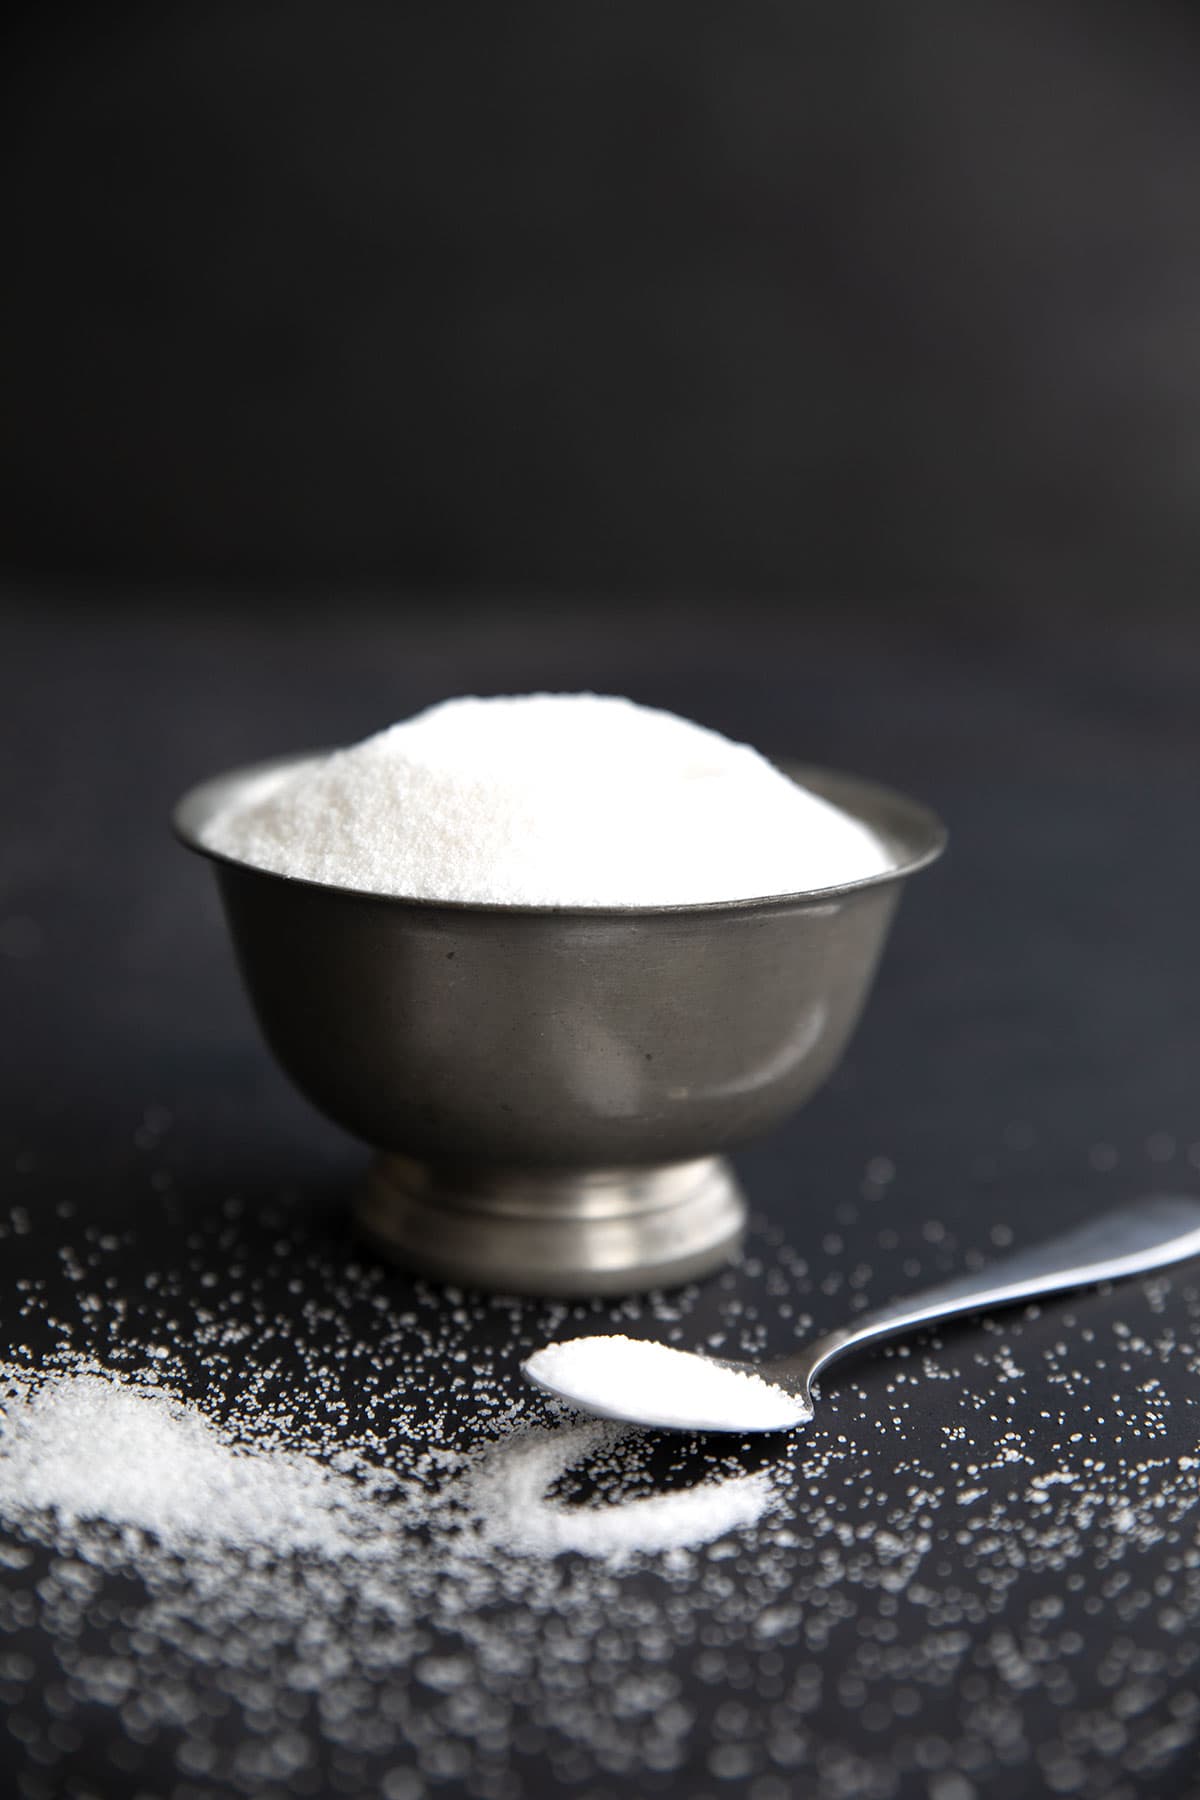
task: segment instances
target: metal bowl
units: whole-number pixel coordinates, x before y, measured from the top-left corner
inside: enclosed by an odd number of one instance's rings
[[[785,772],[871,827],[894,858],[888,872],[842,886],[785,896],[697,905],[589,909],[450,903],[388,897],[282,876],[207,850],[202,833],[217,811],[251,794],[265,779],[314,759],[300,755],[223,774],[189,791],[173,814],[178,837],[213,862],[243,978],[268,1044],[297,1087],[329,1117],[380,1151],[357,1211],[374,1243],[413,1268],[446,1279],[503,1291],[565,1295],[623,1293],[693,1279],[734,1255],[745,1223],[745,1203],[721,1151],[770,1127],[810,1097],[838,1062],[860,1015],[905,878],[940,855],[946,832],[929,809],[871,782],[814,768],[784,765]]]

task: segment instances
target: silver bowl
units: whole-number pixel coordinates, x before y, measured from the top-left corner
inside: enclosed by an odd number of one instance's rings
[[[212,860],[243,978],[267,1042],[298,1088],[324,1113],[380,1151],[357,1209],[360,1224],[377,1246],[413,1268],[444,1279],[502,1291],[563,1295],[624,1293],[694,1279],[737,1252],[746,1205],[722,1151],[771,1127],[812,1095],[839,1061],[865,1002],[904,879],[940,855],[946,832],[926,807],[866,780],[791,764],[784,771],[871,827],[893,857],[889,871],[848,885],[778,897],[699,905],[581,909],[434,902],[369,894],[268,872],[207,850],[202,833],[216,813],[279,771],[314,760],[300,755],[226,773],[193,788],[177,805],[173,824],[183,843]]]

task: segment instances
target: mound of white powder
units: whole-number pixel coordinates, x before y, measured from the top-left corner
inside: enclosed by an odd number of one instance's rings
[[[666,1428],[695,1431],[782,1430],[807,1422],[813,1416],[809,1404],[754,1374],[723,1366],[720,1362],[657,1342],[616,1335],[597,1335],[549,1344],[529,1357],[523,1367],[533,1381],[588,1412],[607,1418],[629,1419]]]
[[[784,894],[835,886],[885,872],[894,864],[880,841],[863,824],[783,775],[755,750],[667,712],[611,696],[541,695],[447,701],[349,748],[270,779],[209,823],[203,839],[212,850],[278,873],[378,893],[457,902],[578,906],[627,906],[701,903]]]
[[[36,1376],[0,1368],[0,1515],[10,1519],[31,1511],[52,1512],[69,1525],[99,1519],[148,1532],[177,1552],[205,1543],[288,1552],[307,1550],[331,1556],[379,1543],[379,1525],[371,1529],[367,1493],[312,1459],[279,1448],[236,1445],[198,1410],[167,1393],[117,1379],[85,1364],[75,1371]]]

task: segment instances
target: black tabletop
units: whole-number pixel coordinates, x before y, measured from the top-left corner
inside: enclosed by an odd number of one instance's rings
[[[5,999],[0,1130],[4,1380],[72,1362],[154,1383],[225,1430],[265,1420],[276,1451],[359,1479],[367,1461],[401,1483],[458,1468],[525,1432],[568,1447],[530,1486],[493,1487],[485,1554],[409,1516],[388,1557],[170,1555],[143,1534],[7,1504],[0,1546],[0,1789],[17,1797],[462,1794],[504,1800],[545,1793],[972,1800],[1037,1793],[1155,1799],[1199,1792],[1200,1275],[1193,1267],[961,1326],[852,1363],[829,1378],[812,1428],[785,1441],[597,1440],[570,1432],[518,1379],[520,1352],[550,1335],[607,1328],[758,1352],[1144,1193],[1199,1191],[1200,857],[1194,820],[1200,635],[1181,619],[1119,624],[1078,614],[964,632],[935,618],[453,603],[256,610],[180,599],[87,608],[11,594],[4,614],[0,981]],[[870,1007],[841,1069],[802,1115],[736,1159],[755,1215],[743,1263],[713,1282],[628,1304],[558,1306],[438,1290],[382,1265],[353,1238],[346,1211],[367,1156],[291,1092],[260,1042],[240,991],[208,870],[169,839],[168,805],[192,779],[251,757],[354,738],[447,693],[545,688],[630,692],[777,751],[879,777],[936,805],[952,826],[951,854],[907,893]],[[516,1524],[662,1501],[674,1507],[747,1493],[745,1516],[706,1541],[597,1558],[568,1527],[522,1546]]]

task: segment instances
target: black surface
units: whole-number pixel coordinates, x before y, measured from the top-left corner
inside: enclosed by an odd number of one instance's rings
[[[168,839],[168,804],[194,778],[253,756],[354,737],[449,692],[565,686],[630,691],[768,747],[872,774],[933,802],[952,824],[952,854],[907,897],[871,1008],[843,1069],[805,1114],[739,1159],[759,1219],[744,1269],[679,1301],[685,1337],[723,1322],[741,1342],[784,1348],[798,1312],[833,1326],[857,1292],[878,1301],[1011,1238],[1023,1242],[1147,1188],[1200,1189],[1200,967],[1195,954],[1200,865],[1194,821],[1200,636],[1178,622],[1098,635],[1081,615],[959,640],[934,620],[788,623],[784,616],[500,608],[399,618],[362,607],[285,622],[180,604],[170,619],[36,607],[15,596],[4,618],[0,971],[5,1007],[0,1158],[9,1217],[0,1283],[7,1353],[37,1360],[62,1339],[127,1368],[151,1341],[168,1344],[170,1380],[218,1412],[268,1373],[303,1398],[308,1370],[344,1341],[339,1307],[361,1336],[379,1294],[395,1351],[410,1312],[426,1334],[447,1329],[446,1300],[363,1258],[340,1211],[364,1156],[291,1094],[259,1045],[238,988],[207,871]],[[580,1792],[1006,1800],[1036,1792],[1166,1799],[1196,1792],[1198,1569],[1194,1470],[1200,1289],[1193,1270],[948,1334],[939,1346],[861,1362],[833,1381],[805,1443],[745,1454],[788,1484],[795,1541],[763,1558],[749,1539],[672,1577],[656,1564],[613,1576],[569,1706],[551,1679],[560,1631],[545,1592],[512,1606],[512,1640],[540,1645],[537,1678],[490,1672],[486,1697],[500,1721],[490,1751],[402,1658],[355,1694],[362,1722],[338,1728],[315,1702],[296,1713],[293,1773],[254,1775],[270,1666],[236,1684],[197,1660],[170,1663],[171,1687],[212,1712],[216,1763],[179,1762],[195,1727],[84,1697],[69,1657],[52,1551],[0,1562],[0,1687],[6,1707],[0,1790],[32,1800],[61,1795],[371,1794]],[[454,1340],[518,1389],[515,1349],[563,1320],[533,1303],[511,1312],[465,1297]],[[132,1573],[106,1576],[82,1599],[76,1648],[138,1668],[140,1588]],[[193,1332],[204,1311],[289,1320],[290,1352],[249,1340],[239,1372],[214,1368]],[[611,1758],[614,1667],[649,1699],[630,1711],[621,1768]],[[653,1767],[646,1717],[684,1707],[673,1754]],[[687,1485],[702,1464],[682,1448],[651,1463],[650,1479]],[[340,1370],[350,1418],[377,1381],[369,1358]],[[449,1438],[471,1440],[470,1394],[445,1390]],[[892,1583],[877,1526],[892,1516],[903,1578]],[[72,1280],[64,1245],[84,1256],[89,1279]],[[571,1565],[553,1576],[567,1586],[600,1578]],[[1091,1482],[1102,1497],[1090,1511],[1070,1501]],[[1039,1497],[1038,1475],[1071,1477]]]

